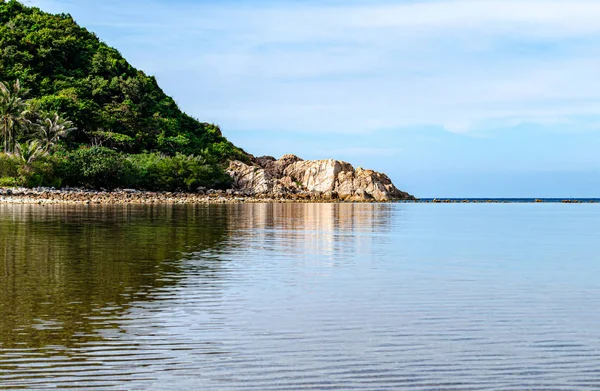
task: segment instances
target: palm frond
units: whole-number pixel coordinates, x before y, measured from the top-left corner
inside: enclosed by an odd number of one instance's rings
[[[44,151],[48,151],[62,138],[66,137],[71,132],[77,129],[72,126],[72,122],[60,117],[56,112],[41,120],[38,120],[38,124],[37,139],[43,144],[42,147]]]
[[[24,143],[16,143],[16,154],[27,164],[31,163],[45,152],[43,150],[38,140],[32,140]]]

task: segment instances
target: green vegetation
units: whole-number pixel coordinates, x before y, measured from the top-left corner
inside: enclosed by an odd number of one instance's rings
[[[224,188],[231,184],[222,167],[229,159],[249,160],[247,154],[223,137],[218,126],[200,122],[180,111],[173,99],[164,94],[154,78],[134,68],[114,49],[101,42],[94,34],[77,25],[69,14],[52,15],[14,0],[0,0],[0,81],[0,176],[0,186],[18,185],[39,186],[135,187],[152,190],[193,190],[198,186]]]

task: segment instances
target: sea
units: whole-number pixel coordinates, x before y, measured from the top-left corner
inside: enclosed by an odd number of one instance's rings
[[[596,203],[529,202],[338,204],[133,205],[0,205],[0,389],[181,390],[512,390],[567,391],[600,389],[600,205]]]

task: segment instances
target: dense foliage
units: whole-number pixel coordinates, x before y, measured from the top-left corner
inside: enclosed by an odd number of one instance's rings
[[[218,126],[200,122],[180,111],[173,99],[164,94],[154,78],[134,68],[114,49],[102,42],[92,33],[77,25],[69,14],[52,15],[14,0],[0,0],[0,78],[6,90],[0,98],[0,138],[5,155],[0,158],[0,182],[31,183],[28,177],[43,160],[48,167],[42,177],[59,175],[53,179],[37,179],[32,182],[53,183],[59,180],[64,184],[113,187],[131,183],[129,166],[135,166],[145,173],[136,185],[146,188],[167,189],[190,189],[197,185],[223,186],[227,183],[220,165],[229,159],[248,160],[247,155],[223,137]],[[17,163],[23,166],[15,177],[15,168],[6,168]],[[171,169],[178,171],[170,178],[163,177]],[[52,149],[63,150],[59,155]]]
[[[0,153],[0,186],[24,186],[28,187],[49,186],[55,187],[72,186],[100,189],[129,188],[164,191],[194,191],[199,187],[218,189],[225,189],[231,186],[231,179],[218,164],[211,162],[200,156],[177,154],[173,156],[166,156],[155,153],[128,154],[103,147],[93,147],[67,151],[61,151],[51,155],[43,155],[27,163],[19,154]]]
[[[199,156],[188,156],[180,154],[173,156],[162,156],[156,153],[150,153],[126,155],[104,147],[91,147],[93,148],[73,151],[65,155],[58,155],[58,160],[55,166],[59,176],[63,179],[65,185],[76,186],[80,185],[88,187],[99,188],[131,187],[150,190],[174,191],[178,190],[191,191],[199,187],[226,188],[230,185],[231,178],[216,165]]]

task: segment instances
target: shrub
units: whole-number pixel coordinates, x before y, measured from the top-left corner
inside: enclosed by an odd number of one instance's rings
[[[112,150],[104,147],[93,147],[91,148],[84,148],[69,152],[58,156],[56,171],[59,176],[63,179],[63,185],[76,186],[80,186],[92,188],[107,188],[112,189],[117,187],[128,186],[132,181],[132,169],[131,164],[124,154]]]
[[[28,163],[18,156],[0,153],[0,187],[10,187],[15,186],[36,187],[41,186],[56,187],[60,187],[62,182],[60,178],[56,173],[57,159],[52,156],[42,156]]]
[[[49,187],[61,187],[62,183],[62,178],[59,177],[56,172],[58,161],[54,156],[43,156],[26,165],[23,165],[20,170],[19,180],[19,184],[28,187],[36,187],[40,186]]]
[[[173,156],[165,156],[155,153],[147,153],[143,154],[130,155],[129,159],[133,169],[135,180],[133,184],[137,187],[149,190],[157,190],[174,191],[179,190],[192,191],[200,186],[223,189],[231,187],[231,179],[219,165],[207,162],[207,160],[200,156],[177,154]]]
[[[16,178],[12,177],[0,177],[0,187],[14,187],[18,185],[18,182]]]
[[[4,153],[0,153],[0,177],[17,177],[19,173],[19,169],[21,166],[21,160],[14,155]]]
[[[133,187],[147,190],[170,191],[194,191],[200,186],[217,189],[225,189],[231,186],[232,180],[222,167],[208,157],[178,154],[174,156],[166,156],[156,153],[148,153],[129,155],[103,147],[91,147],[68,152],[63,150],[52,155],[42,156],[28,163],[13,155],[0,154],[0,186],[23,186],[32,187],[45,186],[49,187],[78,186],[97,189],[102,188]]]

